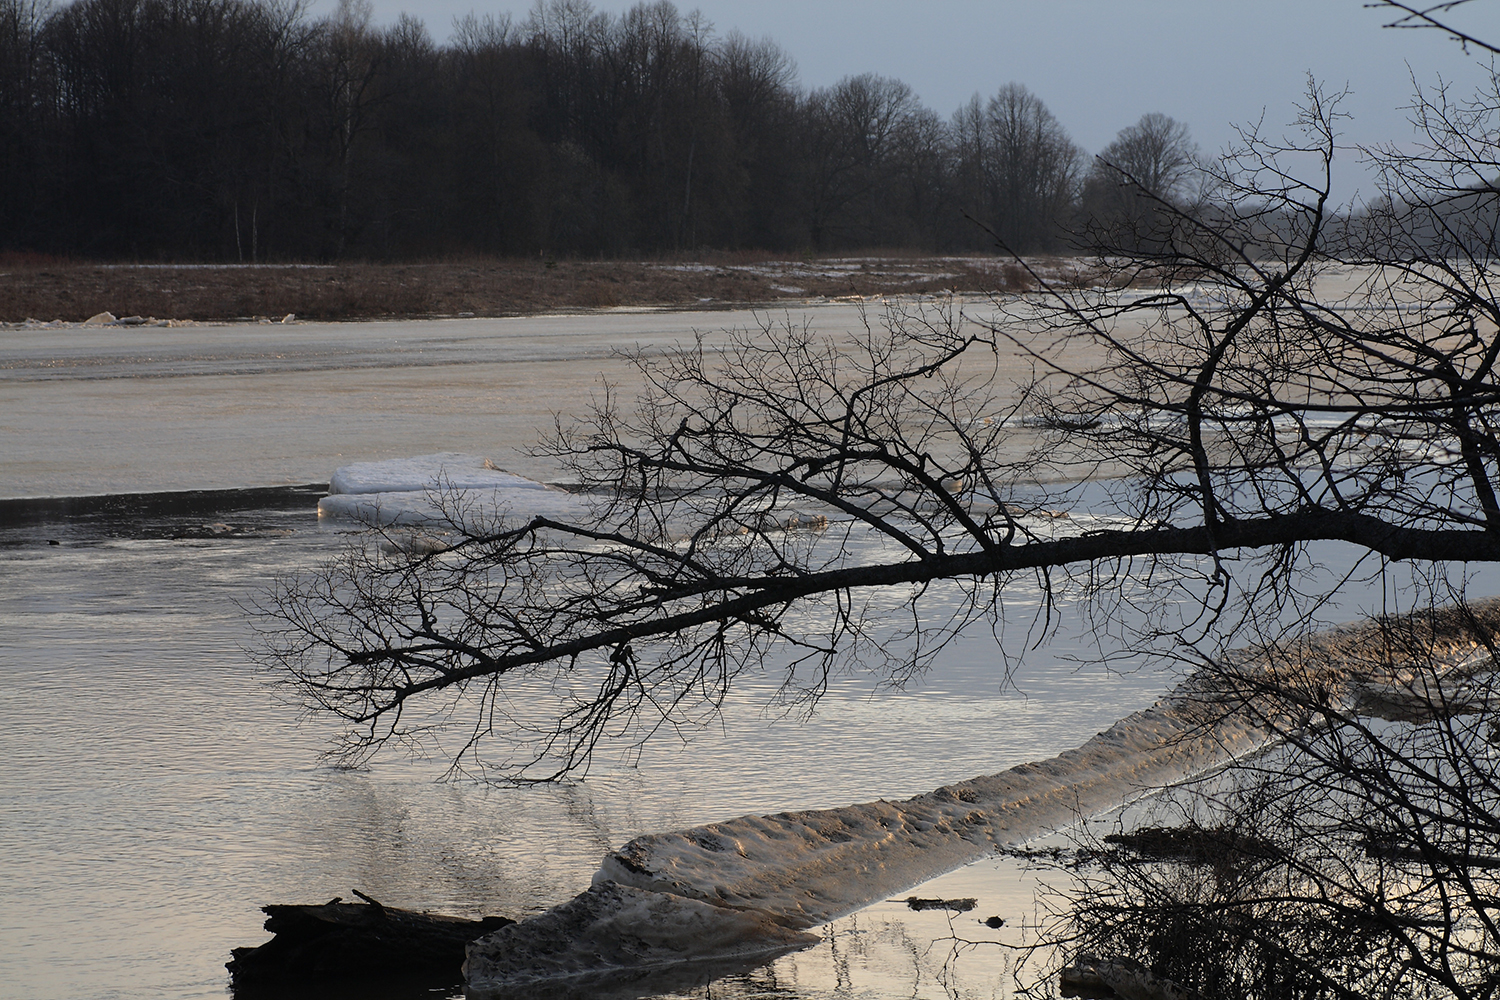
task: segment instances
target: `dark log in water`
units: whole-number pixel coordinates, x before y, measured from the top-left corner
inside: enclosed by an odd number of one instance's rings
[[[516,921],[504,917],[488,916],[478,920],[387,907],[357,891],[365,903],[345,903],[338,897],[322,905],[266,905],[261,908],[268,916],[264,927],[276,936],[261,946],[234,948],[228,967],[236,988],[287,979],[407,976],[438,976],[458,982],[468,942]]]
[[[945,899],[935,898],[921,898],[912,896],[907,898],[905,902],[908,908],[915,911],[936,910],[944,910],[963,913],[973,910],[977,904],[977,898],[966,898]]]
[[[1233,865],[1249,860],[1272,860],[1282,856],[1279,848],[1265,840],[1223,827],[1158,827],[1142,827],[1130,833],[1111,834],[1104,837],[1104,842],[1146,857],[1194,865]]]
[[[1080,956],[1073,964],[1060,971],[1061,996],[1091,1000],[1111,1000],[1116,997],[1125,1000],[1205,1000],[1202,994],[1153,973],[1138,961],[1120,957],[1100,959],[1090,956]]]

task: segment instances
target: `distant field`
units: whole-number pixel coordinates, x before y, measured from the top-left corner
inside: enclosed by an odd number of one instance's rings
[[[82,321],[106,311],[120,318],[191,321],[298,318],[322,320],[521,315],[560,310],[583,310],[627,306],[689,306],[700,309],[805,299],[1023,290],[1034,285],[1025,268],[1011,260],[993,257],[868,256],[808,259],[763,259],[726,254],[717,259],[671,262],[606,262],[531,260],[486,260],[419,264],[247,265],[100,265],[24,259],[0,262],[0,323]],[[1029,265],[1053,277],[1070,277],[1073,263],[1049,258]]]

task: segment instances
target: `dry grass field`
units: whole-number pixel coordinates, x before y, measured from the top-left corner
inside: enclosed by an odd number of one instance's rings
[[[413,264],[342,263],[338,264],[204,265],[78,263],[33,256],[0,257],[0,323],[82,321],[102,313],[159,320],[206,321],[295,318],[321,320],[518,315],[627,306],[715,308],[825,298],[1026,290],[1033,279],[1014,261],[993,257],[926,257],[885,253],[835,258],[778,258],[745,254],[719,254],[679,261],[466,260]],[[1060,260],[1038,260],[1032,266],[1065,280],[1077,276],[1073,263]]]

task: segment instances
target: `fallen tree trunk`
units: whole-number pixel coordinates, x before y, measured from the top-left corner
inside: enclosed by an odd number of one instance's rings
[[[461,968],[469,941],[515,922],[507,917],[488,916],[478,920],[387,907],[355,890],[365,903],[343,903],[340,896],[322,905],[266,905],[261,908],[268,916],[264,927],[276,936],[261,946],[234,948],[228,967],[236,987],[292,979],[335,977],[442,976],[457,982],[462,978]]]

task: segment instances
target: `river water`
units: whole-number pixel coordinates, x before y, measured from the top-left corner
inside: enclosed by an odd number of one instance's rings
[[[743,684],[719,720],[684,742],[660,742],[638,758],[607,747],[585,781],[520,789],[444,780],[442,762],[387,757],[350,771],[319,758],[332,730],[300,713],[256,666],[245,605],[280,575],[315,566],[345,542],[340,530],[316,519],[317,489],[253,490],[321,483],[341,464],[440,451],[472,452],[539,479],[557,471],[518,452],[557,411],[575,412],[604,379],[628,384],[631,370],[612,351],[661,347],[757,320],[753,314],[621,311],[591,315],[414,323],[205,326],[182,329],[0,329],[0,498],[50,498],[0,507],[0,997],[206,997],[226,994],[229,948],[265,941],[260,904],[321,901],[358,889],[389,904],[467,915],[536,913],[583,890],[605,852],[638,835],[738,816],[897,798],[1061,752],[1158,697],[1174,678],[1149,666],[1125,674],[1076,663],[1089,633],[1068,617],[1056,641],[1030,652],[1012,677],[988,632],[960,640],[927,675],[895,691],[859,673],[837,681],[812,718],[785,718],[769,706],[775,678]],[[1000,858],[944,877],[919,894],[979,897],[979,911],[956,921],[883,902],[828,926],[823,945],[706,987],[673,987],[690,995],[824,997],[1011,996],[1013,953],[997,941],[1020,942],[1036,880]],[[855,329],[867,319],[854,306],[830,305],[795,318],[823,330]],[[1001,638],[1009,653],[1020,654],[1039,593],[1007,595],[1016,629]],[[1003,915],[1008,930],[992,933],[971,917]],[[342,995],[322,985],[308,995]]]

